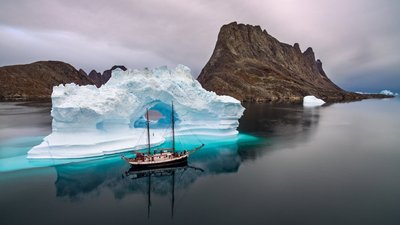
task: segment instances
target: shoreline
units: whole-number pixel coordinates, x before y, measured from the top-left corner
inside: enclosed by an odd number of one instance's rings
[[[333,96],[325,96],[321,97],[313,95],[316,97],[323,100],[327,103],[343,103],[360,101],[368,99],[378,99],[393,98],[397,97],[392,95],[376,94],[359,94],[350,92],[343,95]],[[303,97],[298,97],[280,98],[274,97],[276,98],[271,98],[267,99],[257,98],[245,99],[241,100],[241,103],[259,103],[282,104],[302,104],[303,102]]]
[[[348,102],[361,101],[367,99],[378,99],[393,98],[397,97],[393,95],[375,94],[361,94],[349,92],[348,94],[336,96],[326,97],[321,97],[315,96],[321,99],[328,103],[344,103]],[[245,99],[241,100],[241,103],[262,103],[281,104],[283,103],[288,104],[301,104],[303,101],[303,97],[279,98],[273,98],[265,99],[257,98]],[[51,103],[52,101],[51,97],[34,97],[30,98],[1,98],[0,103],[3,102],[37,103]]]

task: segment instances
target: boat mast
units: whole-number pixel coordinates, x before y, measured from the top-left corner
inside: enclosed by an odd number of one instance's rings
[[[175,121],[174,114],[174,106],[172,101],[172,114],[171,112],[172,116],[171,114],[172,128],[172,152],[175,153],[175,138],[174,125]]]
[[[147,130],[147,134],[148,150],[148,154],[150,154],[150,150],[151,146],[150,141],[150,128],[149,115],[148,108],[146,108],[146,120]]]

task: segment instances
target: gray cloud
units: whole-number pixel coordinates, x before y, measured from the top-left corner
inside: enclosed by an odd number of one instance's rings
[[[365,76],[370,78],[375,73],[385,74],[388,81],[399,80],[400,68],[399,46],[397,42],[400,38],[400,25],[397,13],[400,9],[400,2],[393,0],[336,0],[304,1],[285,0],[275,1],[263,0],[239,1],[206,1],[202,0],[184,1],[173,0],[163,1],[142,0],[135,1],[43,0],[30,1],[25,0],[2,0],[0,10],[0,65],[14,64],[51,59],[66,61],[78,68],[104,70],[115,64],[123,64],[133,68],[153,67],[161,65],[175,66],[180,63],[191,67],[195,77],[207,61],[211,54],[221,25],[234,21],[262,26],[272,35],[284,42],[291,44],[298,42],[304,51],[308,46],[312,46],[318,58],[321,58],[328,75],[335,81],[348,87],[353,87],[352,83]],[[363,85],[376,85],[372,81]],[[383,87],[386,82],[380,82]]]

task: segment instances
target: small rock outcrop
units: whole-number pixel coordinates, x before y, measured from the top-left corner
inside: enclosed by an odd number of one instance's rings
[[[111,77],[113,69],[114,70],[118,68],[119,68],[124,71],[128,70],[127,69],[125,66],[121,65],[114,65],[111,69],[107,70],[104,71],[103,74],[100,73],[95,70],[93,70],[89,73],[89,77],[94,83],[98,88],[105,84]]]
[[[104,71],[102,77],[103,84],[105,84],[111,77],[112,71],[118,68],[124,71],[128,70],[127,69],[125,66],[121,65],[114,65],[111,69],[107,70]]]

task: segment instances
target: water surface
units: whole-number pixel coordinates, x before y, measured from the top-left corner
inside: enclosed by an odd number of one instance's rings
[[[304,108],[300,106],[273,106],[265,104],[247,104],[244,117],[240,121],[240,134],[236,139],[218,140],[205,138],[206,148],[192,155],[187,167],[150,174],[142,174],[129,171],[130,167],[117,156],[98,158],[77,162],[47,162],[31,168],[29,161],[24,170],[10,164],[23,163],[25,153],[51,131],[51,118],[49,114],[49,106],[21,105],[14,103],[0,103],[0,168],[4,168],[0,175],[0,224],[305,224],[400,224],[400,121],[398,117],[400,110],[400,99],[385,100],[369,100],[358,102],[330,105],[318,108]],[[188,138],[180,141],[181,145],[193,145],[196,140]]]

